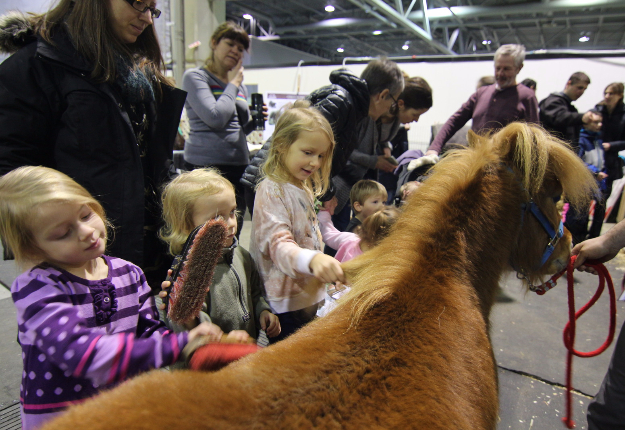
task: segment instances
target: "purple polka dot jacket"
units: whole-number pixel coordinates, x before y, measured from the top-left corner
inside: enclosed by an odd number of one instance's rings
[[[11,290],[16,309],[20,344],[22,348],[23,370],[20,396],[24,429],[36,427],[68,406],[95,395],[100,389],[108,388],[138,373],[172,364],[187,341],[187,333],[172,334],[159,319],[157,309],[144,275],[140,268],[122,259],[103,256],[109,269],[107,278],[95,281],[80,278],[66,271],[44,264],[37,266],[21,275],[14,281]]]

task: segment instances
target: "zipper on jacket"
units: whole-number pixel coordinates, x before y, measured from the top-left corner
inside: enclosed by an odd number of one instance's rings
[[[236,279],[239,287],[238,289],[239,293],[239,300],[241,308],[243,312],[242,319],[244,322],[248,322],[250,319],[250,315],[245,306],[244,299],[244,293],[241,281],[239,276],[234,268],[235,267],[232,267],[232,271],[235,276]]]

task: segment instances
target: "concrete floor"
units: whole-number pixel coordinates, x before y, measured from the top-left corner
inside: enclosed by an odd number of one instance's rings
[[[501,281],[503,290],[513,300],[495,305],[492,314],[492,340],[499,369],[500,401],[500,419],[498,430],[508,429],[519,430],[551,430],[564,428],[561,419],[565,413],[565,372],[566,352],[562,340],[562,331],[568,319],[566,281],[560,280],[558,286],[543,296],[524,292],[513,274]],[[0,409],[6,408],[18,402],[21,368],[20,348],[16,341],[17,332],[14,308],[7,289],[0,287]],[[592,358],[574,358],[573,385],[575,389],[573,396],[574,418],[578,429],[587,429],[585,413],[592,396],[596,393],[608,366],[613,347],[599,356]],[[602,298],[577,323],[576,349],[584,351],[594,350],[603,343],[608,331],[608,300],[606,291]],[[576,276],[575,301],[578,308],[587,302],[594,293],[598,284],[596,276],[577,272]],[[607,265],[616,287],[620,292],[620,281],[625,270],[625,257],[619,256]],[[0,282],[9,286],[17,274],[12,262],[0,262]],[[617,336],[623,321],[625,302],[617,302]],[[250,223],[248,218],[241,235],[241,245],[249,246]]]

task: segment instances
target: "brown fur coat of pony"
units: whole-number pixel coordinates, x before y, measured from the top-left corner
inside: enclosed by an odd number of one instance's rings
[[[351,281],[352,291],[332,313],[314,321],[284,341],[246,357],[215,373],[152,371],[71,409],[45,429],[262,429],[488,429],[495,429],[498,415],[497,369],[490,343],[488,317],[500,277],[512,265],[534,281],[564,268],[569,258],[570,235],[561,238],[552,256],[542,268],[539,263],[547,242],[546,232],[528,211],[522,218],[522,205],[532,198],[556,229],[560,219],[553,199],[564,192],[571,204],[584,206],[595,190],[595,182],[580,159],[561,142],[552,140],[542,129],[514,123],[489,138],[472,137],[471,148],[449,154],[435,168],[434,174],[413,194],[389,236],[380,245],[342,266]]]

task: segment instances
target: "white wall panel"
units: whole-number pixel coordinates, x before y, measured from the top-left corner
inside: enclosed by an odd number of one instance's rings
[[[485,61],[400,63],[400,67],[411,76],[422,76],[433,87],[434,105],[410,131],[409,136],[413,148],[422,148],[429,143],[431,125],[437,123],[446,121],[472,94],[480,77],[494,73],[493,68],[493,60]],[[519,82],[528,77],[538,81],[537,97],[538,102],[553,92],[562,90],[569,76],[574,72],[583,71],[589,75],[592,82],[585,94],[574,105],[581,111],[588,110],[601,100],[603,91],[606,85],[616,81],[625,82],[625,58],[613,57],[609,58],[576,58],[527,60],[518,77]],[[297,67],[292,67],[278,68],[249,69],[245,70],[245,83],[257,84],[259,92],[276,91],[296,91],[297,79]],[[301,68],[300,92],[308,93],[329,83],[328,77],[331,71],[339,66],[308,66],[304,64]],[[347,68],[359,75],[364,68],[364,64],[348,64]]]

